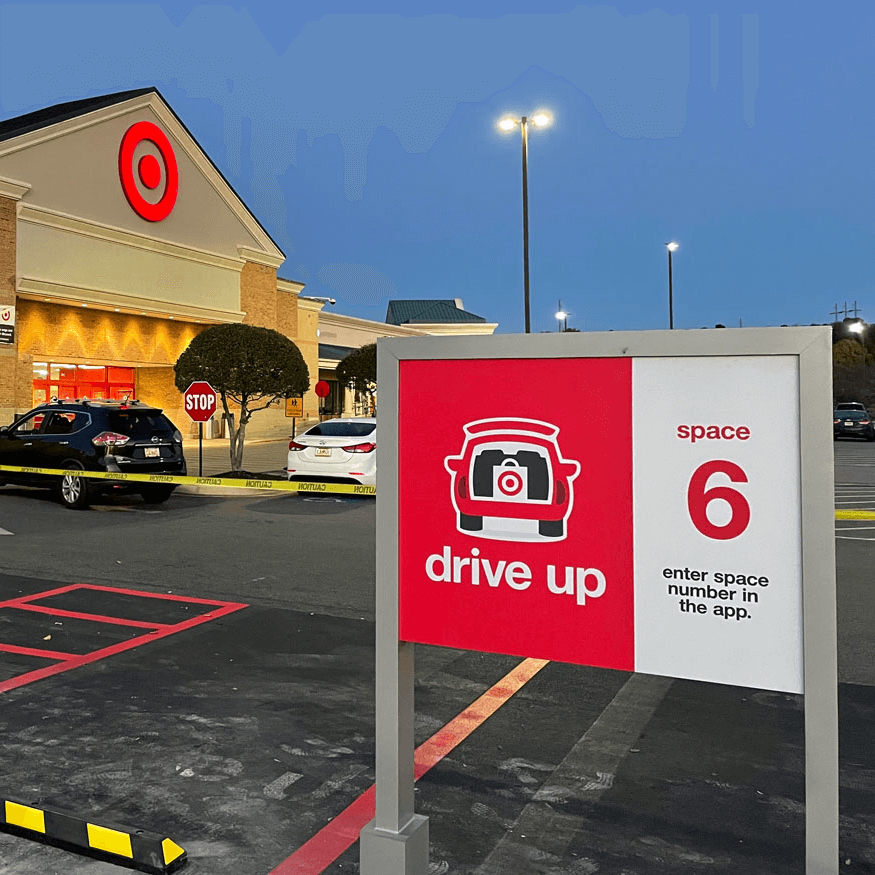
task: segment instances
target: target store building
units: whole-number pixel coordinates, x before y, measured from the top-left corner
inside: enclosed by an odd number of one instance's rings
[[[189,421],[174,382],[173,365],[195,335],[209,325],[240,322],[276,329],[298,344],[313,378],[318,374],[317,319],[323,303],[300,297],[304,284],[277,277],[277,270],[286,258],[156,89],[148,88],[74,101],[0,122],[0,424],[50,398],[121,398],[129,395],[163,408],[183,430]],[[255,414],[247,435],[286,433],[288,422],[281,408]],[[318,413],[318,400],[312,392],[305,397],[304,415]]]

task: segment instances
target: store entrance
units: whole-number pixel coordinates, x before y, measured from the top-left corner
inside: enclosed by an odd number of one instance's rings
[[[33,406],[54,399],[63,400],[72,400],[79,398],[120,400],[128,397],[135,398],[135,369],[126,367],[62,364],[35,362],[33,366]]]

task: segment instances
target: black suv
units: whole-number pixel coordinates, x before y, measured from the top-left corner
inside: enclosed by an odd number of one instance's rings
[[[55,401],[41,405],[20,417],[7,427],[0,427],[0,465],[27,467],[148,474],[186,475],[181,434],[161,410],[135,401],[83,400]],[[133,481],[114,481],[108,478],[81,478],[72,473],[61,476],[15,471],[0,471],[0,485],[7,483],[56,488],[62,504],[70,508],[86,508],[95,495],[110,492],[139,492],[146,503],[155,504],[166,501],[177,486],[170,484],[156,484]]]

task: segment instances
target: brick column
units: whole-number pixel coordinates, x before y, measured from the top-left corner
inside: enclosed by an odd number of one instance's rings
[[[243,323],[277,330],[277,273],[275,268],[253,262],[247,260],[241,272],[240,309],[246,313]]]
[[[0,306],[15,306],[16,302],[16,202],[14,198],[0,196]],[[0,344],[0,424],[8,424],[17,407],[17,399],[20,393],[17,360],[17,346],[18,326],[16,326],[16,342],[12,344]]]

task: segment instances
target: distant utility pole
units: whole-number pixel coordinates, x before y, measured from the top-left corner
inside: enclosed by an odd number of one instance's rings
[[[847,319],[849,315],[849,309],[846,301],[841,312],[836,304],[832,313],[834,321],[838,321],[840,315]],[[852,310],[854,318],[859,318],[859,308],[856,300],[855,299]]]

